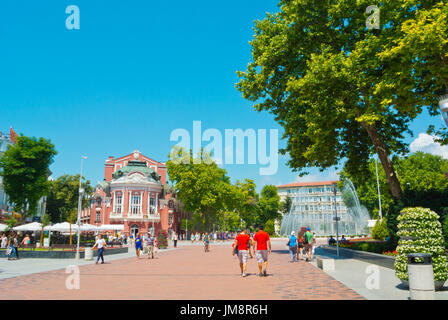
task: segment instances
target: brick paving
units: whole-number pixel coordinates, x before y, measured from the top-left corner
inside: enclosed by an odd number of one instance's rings
[[[151,260],[131,258],[112,261],[101,264],[80,266],[80,290],[68,290],[65,285],[68,274],[65,273],[65,269],[39,273],[0,280],[0,299],[80,299],[84,300],[97,299],[109,300],[114,299],[137,300],[148,299],[175,300],[179,299],[200,300],[318,300],[322,299],[341,300],[360,300],[364,298],[311,264],[303,261],[292,263],[288,262],[289,256],[283,245],[274,243],[268,270],[269,276],[261,278],[255,275],[258,271],[255,259],[249,259],[246,278],[241,277],[237,258],[231,256],[231,246],[212,246],[210,253],[204,253],[202,246],[183,246],[178,249],[159,253],[158,259]]]

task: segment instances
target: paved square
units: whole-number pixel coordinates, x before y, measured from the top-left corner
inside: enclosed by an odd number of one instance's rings
[[[106,264],[80,266],[80,289],[68,290],[65,284],[68,276],[63,269],[38,273],[0,280],[0,299],[108,299],[122,299],[131,300],[154,299],[170,300],[177,299],[206,300],[210,299],[217,300],[225,299],[236,300],[295,300],[334,299],[358,300],[364,298],[314,266],[304,261],[289,263],[289,255],[283,243],[273,242],[273,253],[269,258],[268,277],[255,276],[258,271],[256,259],[249,259],[246,278],[241,277],[237,258],[231,255],[231,245],[211,245],[211,252],[205,253],[201,245],[190,245],[160,253],[158,259],[148,260],[145,256],[139,260],[132,258],[109,261],[105,256]],[[12,266],[15,261],[10,261]]]

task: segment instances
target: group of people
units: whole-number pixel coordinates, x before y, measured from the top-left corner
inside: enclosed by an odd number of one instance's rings
[[[259,226],[259,231],[252,235],[252,237],[247,233],[247,229],[243,229],[241,233],[237,235],[234,242],[232,246],[232,255],[236,254],[238,258],[242,277],[246,277],[247,262],[249,255],[252,257],[255,255],[257,260],[258,266],[258,277],[267,276],[268,257],[271,253],[271,243],[269,235],[266,231],[265,233],[263,226]]]
[[[207,233],[209,232],[203,233],[195,232],[190,235],[190,239],[192,243],[197,242],[203,241],[205,235],[206,237],[206,234],[210,241],[212,240],[215,242],[218,240],[227,241],[225,240],[234,239],[237,235],[237,233],[225,232],[215,232]]]
[[[148,233],[142,235],[141,233],[137,233],[136,237],[135,238],[135,245],[137,260],[141,259],[140,258],[140,253],[145,254],[147,254],[147,258],[149,259],[153,259],[157,256],[158,248],[158,242],[157,237],[153,236],[148,232]]]
[[[25,247],[31,244],[31,239],[29,235],[30,234],[26,234],[22,241],[19,240],[19,235],[16,233],[11,231],[8,235],[6,233],[2,233],[2,234],[0,238],[0,244],[1,248],[6,248],[6,255],[8,260],[18,260],[19,258],[19,250],[18,250],[20,246],[24,246]]]
[[[311,233],[310,228],[306,228],[306,232],[302,234],[298,232],[298,236],[295,235],[295,231],[292,231],[288,241],[287,245],[289,249],[290,257],[290,262],[292,263],[296,261],[303,260],[303,251],[305,251],[306,261],[310,262],[312,259],[316,245],[315,233]]]

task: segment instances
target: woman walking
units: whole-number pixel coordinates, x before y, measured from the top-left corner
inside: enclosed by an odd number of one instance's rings
[[[291,263],[295,262],[295,259],[297,255],[297,247],[298,249],[297,239],[293,230],[291,233],[291,235],[289,238],[288,244],[290,256],[290,261]]]
[[[16,251],[14,247],[14,237],[12,233],[11,233],[9,238],[8,241],[7,248],[6,252],[8,260],[17,260],[16,253]]]
[[[304,249],[303,242],[303,235],[301,235],[300,237],[299,235],[298,242],[298,247],[297,260],[300,261],[298,260],[303,260],[303,247]]]
[[[141,233],[138,233],[135,238],[135,246],[136,250],[137,260],[138,262],[140,255],[140,251],[142,251],[143,247],[143,240],[140,234]]]

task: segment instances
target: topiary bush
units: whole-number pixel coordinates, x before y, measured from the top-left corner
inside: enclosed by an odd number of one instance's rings
[[[376,240],[385,240],[389,235],[388,229],[387,226],[387,222],[385,218],[384,218],[381,220],[382,221],[378,220],[375,225],[372,229],[372,238]]]
[[[434,278],[435,281],[444,281],[448,279],[448,265],[445,253],[444,239],[442,234],[441,223],[438,221],[439,217],[434,211],[426,208],[417,207],[415,208],[407,208],[403,209],[397,218],[398,222],[398,235],[400,239],[396,250],[398,255],[395,261],[395,273],[398,278],[402,280],[408,280],[407,254],[412,253],[428,253],[432,255]]]
[[[166,231],[162,230],[160,232],[159,230],[158,241],[158,245],[159,249],[166,249],[168,246],[168,233]]]

